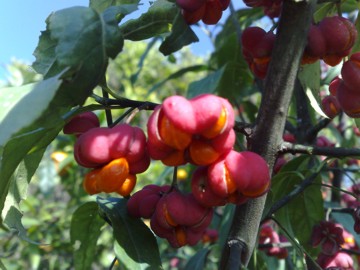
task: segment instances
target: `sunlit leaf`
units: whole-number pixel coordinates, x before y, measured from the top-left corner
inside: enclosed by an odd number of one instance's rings
[[[142,15],[137,19],[132,19],[125,23],[120,26],[120,30],[121,30],[125,39],[133,40],[134,41],[147,39],[170,31],[170,25],[173,21],[178,11],[178,9],[174,3],[169,2],[165,0],[156,0],[147,12]]]
[[[14,134],[27,126],[39,118],[46,110],[59,89],[61,81],[57,76],[37,83],[16,87],[3,88],[0,92],[1,94],[0,105],[4,112],[0,113],[0,125],[0,146],[4,146],[5,142]]]
[[[320,63],[319,61],[315,62],[315,63],[303,66],[300,70],[299,73],[298,77],[303,89],[308,97],[310,102],[310,104],[316,112],[323,116],[323,117],[328,118],[321,108],[320,89]]]
[[[109,57],[113,58],[122,50],[123,42],[123,38],[118,26],[118,21],[117,17],[121,7],[112,7],[100,14],[91,8],[83,7],[72,7],[52,13],[47,19],[47,26],[46,31],[42,32],[38,45],[34,53],[36,60],[33,65],[34,69],[48,78],[57,74],[67,68],[71,68],[64,77],[67,84],[63,84],[56,100],[58,105],[62,106],[71,105],[73,106],[82,104],[91,93],[93,89],[101,80],[104,76]],[[131,12],[126,8],[124,12]]]

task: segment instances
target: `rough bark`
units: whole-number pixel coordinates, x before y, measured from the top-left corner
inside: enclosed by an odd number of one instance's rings
[[[274,47],[267,77],[265,81],[264,93],[257,118],[256,125],[254,132],[249,139],[249,150],[256,152],[265,158],[271,171],[282,142],[282,136],[285,125],[288,110],[296,79],[301,58],[306,42],[307,32],[309,28],[315,4],[315,0],[303,1],[296,1],[284,0],[283,9],[277,33],[277,38]],[[220,264],[220,269],[240,269],[241,266],[247,266],[253,252],[255,245],[266,198],[266,194],[265,196],[250,200],[246,203],[236,207],[233,221],[230,230],[227,242],[224,248]]]

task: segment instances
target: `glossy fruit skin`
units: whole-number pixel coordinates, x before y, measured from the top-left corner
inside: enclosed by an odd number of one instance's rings
[[[123,196],[127,196],[131,193],[135,186],[136,182],[136,176],[129,173],[129,166],[125,158],[120,158],[111,161],[103,167],[94,169],[88,172],[84,177],[83,186],[86,192],[90,195],[97,194],[101,192],[110,193],[115,192]]]
[[[341,70],[341,74],[343,81],[346,86],[348,90],[359,95],[360,95],[360,53],[354,53],[349,59],[349,60],[344,63]]]
[[[180,96],[171,96],[164,100],[163,104],[155,108],[147,123],[148,137],[148,143],[147,145],[150,157],[156,160],[161,160],[166,166],[178,166],[183,165],[189,162],[195,165],[206,165],[210,164],[219,158],[222,154],[226,153],[232,149],[235,142],[235,135],[233,128],[235,121],[234,112],[231,105],[227,100],[211,94],[203,94],[189,100]]]
[[[181,11],[185,21],[188,25],[194,24],[202,20],[204,24],[212,25],[216,24],[221,19],[223,10],[224,10],[229,6],[230,2],[229,0],[176,0],[177,5],[181,8]]]
[[[213,209],[208,207],[204,207],[197,202],[191,193],[182,193],[174,187],[164,186],[148,185],[141,190],[135,193],[127,202],[127,211],[130,216],[137,218],[145,218],[150,219],[150,225],[153,232],[158,236],[162,238],[166,238],[172,247],[177,248],[186,245],[195,245],[202,237],[205,231],[211,222],[213,214]]]
[[[191,182],[192,193],[195,199],[201,204],[206,207],[221,206],[227,203],[241,204],[245,202],[250,198],[257,197],[262,195],[267,192],[270,186],[270,176],[269,169],[264,159],[258,155],[252,152],[246,151],[240,153],[233,150],[209,166],[199,167],[194,171]]]
[[[248,64],[250,69],[254,75],[263,80],[266,76],[268,67],[271,57],[273,47],[276,36],[273,32],[267,32],[259,27],[249,27],[244,30],[241,37],[242,53],[245,59]]]
[[[327,65],[334,66],[339,64],[345,56],[349,55],[351,49],[354,44],[357,37],[357,31],[353,23],[347,19],[339,16],[334,16],[332,17],[325,17],[317,24],[311,25],[308,33],[307,42],[302,60],[302,64],[310,64],[322,59]]]
[[[115,159],[122,158],[126,158],[129,165],[129,170],[131,174],[137,174],[146,171],[150,164],[150,158],[147,147],[147,142],[145,134],[139,127],[131,126],[127,124],[119,124],[112,128],[99,127],[93,128],[82,134],[78,138],[74,147],[74,156],[77,163],[86,168],[96,168],[104,166],[108,163]]]
[[[130,198],[127,203],[127,210],[129,215],[133,217],[140,218],[144,218],[148,219],[152,217],[156,209],[157,204],[161,197],[172,188],[168,185],[163,186],[151,185],[147,185],[140,190],[133,194]]]
[[[262,195],[267,192],[270,186],[270,175],[268,166],[265,160],[257,154],[249,151],[239,152],[232,150],[220,160],[210,166],[208,172],[209,184],[213,191],[218,195],[224,197],[228,196],[236,191],[246,197],[257,197]]]
[[[172,192],[165,194],[158,202],[150,223],[152,231],[160,237],[165,238],[169,241],[171,246],[177,248],[186,245],[195,245],[202,237],[204,232],[211,222],[214,209],[205,207],[199,204],[191,194],[184,194],[174,189]]]
[[[323,98],[321,102],[323,111],[328,117],[332,119],[338,115],[342,110],[340,105],[336,97],[331,95],[328,95]]]
[[[64,134],[73,134],[77,136],[79,136],[92,128],[99,127],[100,125],[99,120],[96,114],[92,112],[86,112],[79,114],[70,119],[70,121],[64,126],[63,130]]]

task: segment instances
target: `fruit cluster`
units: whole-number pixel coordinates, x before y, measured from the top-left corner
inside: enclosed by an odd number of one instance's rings
[[[150,164],[150,159],[146,147],[146,138],[142,129],[125,124],[120,124],[111,128],[99,127],[99,122],[95,114],[89,112],[75,116],[64,126],[64,133],[69,134],[77,134],[77,139],[74,148],[74,153],[75,159],[80,166],[93,169],[85,175],[83,184],[85,191],[89,194],[96,194],[102,192],[110,193],[115,192],[123,196],[128,196],[133,189],[136,183],[136,174],[146,171]]]
[[[341,74],[342,78],[337,77],[330,83],[329,88],[330,94],[336,98],[338,102],[339,106],[347,115],[351,117],[356,118],[360,117],[360,81],[359,77],[360,73],[360,53],[354,53],[343,65],[341,70]]]
[[[267,192],[270,184],[270,179],[267,165],[264,159],[258,155],[249,151],[245,151],[240,153],[233,150],[209,166],[198,167],[193,174],[191,185],[193,195],[199,203],[207,207],[211,207],[224,205],[228,203],[240,204],[246,202],[249,198],[258,197]]]
[[[302,59],[302,64],[308,64],[313,63],[321,59],[328,65],[334,66],[340,63],[345,56],[348,56],[352,48],[357,37],[357,31],[353,23],[347,19],[339,16],[326,17],[317,24],[311,25],[307,38],[307,44],[304,51]],[[241,38],[242,50],[243,55],[248,64],[250,69],[254,75],[261,79],[265,79],[276,35],[271,31],[267,32],[261,28],[257,27],[249,27],[243,31]],[[248,1],[252,4],[260,1]]]
[[[244,4],[248,6],[249,7],[259,7],[263,8],[263,10],[264,14],[271,18],[275,18],[280,16],[283,2],[283,0],[243,0]]]
[[[331,66],[335,66],[341,62],[343,57],[348,56],[357,37],[357,31],[353,23],[344,17],[336,16],[331,17],[326,17],[319,22],[320,23],[311,25],[308,33],[307,42],[302,61],[305,64],[313,63],[321,59],[323,59],[325,63]]]
[[[235,119],[233,108],[227,100],[211,94],[203,94],[188,100],[180,96],[167,97],[162,104],[157,106],[149,118],[147,125],[148,139],[140,128],[124,124],[119,124],[111,128],[100,127],[96,115],[91,113],[75,117],[64,127],[64,132],[78,135],[74,148],[74,156],[79,165],[93,169],[85,175],[84,187],[88,194],[96,194],[100,192],[115,192],[123,196],[128,196],[134,188],[136,181],[136,174],[144,172],[148,167],[151,159],[160,160],[167,166],[177,166],[189,163],[198,166],[192,177],[192,192],[187,194],[180,192],[176,186],[163,186],[149,185],[132,195],[127,204],[128,213],[133,217],[151,219],[150,226],[155,234],[168,240],[173,247],[180,247],[187,244],[194,245],[204,237],[212,218],[214,207],[229,203],[240,204],[251,198],[262,196],[270,187],[270,175],[268,165],[262,157],[255,153],[247,151],[239,153],[233,150],[235,139],[234,125]]]
[[[268,65],[269,64],[274,43],[276,37],[274,33],[270,31],[268,32],[259,27],[249,27],[244,30],[241,37],[242,53],[250,69],[254,75],[261,79],[264,79],[267,73]]]
[[[148,132],[148,150],[151,158],[155,160],[161,160],[165,165],[172,166],[177,166],[185,164],[189,162],[196,165],[208,165],[214,162],[222,155],[230,151],[233,147],[235,140],[235,134],[233,130],[234,122],[234,113],[230,103],[225,99],[209,94],[202,94],[190,100],[180,96],[173,96],[166,98],[162,105],[156,107],[147,124]]]
[[[229,6],[230,0],[195,0],[197,1],[189,0],[176,0],[177,5],[182,9],[182,13],[185,20],[188,24],[194,24],[202,20],[206,24],[211,25],[215,24],[220,20],[222,16],[222,12]]]
[[[191,193],[185,194],[176,189],[169,186],[164,186],[148,185],[141,190],[135,193],[129,200],[127,204],[127,209],[129,214],[134,217],[141,218],[150,218],[150,224],[151,228],[155,234],[162,238],[166,238],[172,247],[178,248],[187,245],[195,245],[198,241],[202,239],[204,234],[212,219],[213,209],[204,207],[197,202]]]

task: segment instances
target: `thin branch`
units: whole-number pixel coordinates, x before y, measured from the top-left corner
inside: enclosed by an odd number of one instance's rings
[[[271,218],[274,213],[287,204],[301,193],[309,186],[314,182],[319,173],[317,172],[318,173],[314,173],[307,178],[303,181],[302,181],[300,185],[296,186],[295,189],[288,194],[283,197],[273,204],[273,205],[268,212],[261,221],[263,222]]]
[[[144,110],[154,110],[156,106],[160,105],[152,102],[144,101],[138,101],[132,100],[125,98],[116,99],[104,98],[94,94],[90,96],[95,99],[96,102],[102,105],[107,107],[109,106],[116,105],[120,107],[121,108],[140,107]]]
[[[306,138],[315,138],[320,131],[326,127],[327,127],[328,124],[332,122],[332,119],[326,118],[322,118],[317,124],[306,131]]]
[[[253,134],[254,125],[249,123],[239,122],[235,122],[234,131],[242,134],[246,136],[247,137],[251,136],[252,132]]]
[[[320,155],[330,157],[331,157],[341,158],[353,156],[352,157],[360,156],[360,150],[359,148],[355,148],[333,147],[322,147],[303,145],[299,144],[295,144],[287,142],[283,142],[281,145],[278,154],[282,154],[286,153],[297,154]]]

